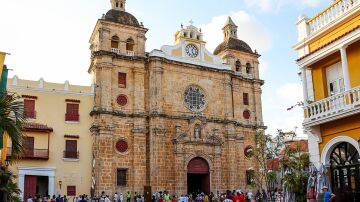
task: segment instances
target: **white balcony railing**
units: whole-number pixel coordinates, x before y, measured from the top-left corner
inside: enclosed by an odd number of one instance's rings
[[[121,55],[121,54],[125,54],[120,52],[122,51],[121,50],[116,48],[111,48],[111,52]],[[134,56],[135,54],[135,52],[133,51],[126,50],[125,55],[128,56]]]
[[[343,16],[353,9],[355,6],[360,5],[360,0],[336,0],[335,2],[323,11],[308,21],[308,23],[310,27],[310,33],[313,33],[319,30],[329,24],[333,21]]]
[[[313,121],[318,121],[323,119],[335,117],[338,115],[346,115],[346,113],[352,112],[355,110],[360,110],[360,86],[350,90],[321,100],[310,104],[304,107],[305,118],[304,123],[309,123]]]
[[[120,49],[115,48],[111,48],[111,52],[119,54],[121,54],[121,53]]]
[[[126,50],[126,56],[134,56],[135,55],[134,51],[132,51]]]

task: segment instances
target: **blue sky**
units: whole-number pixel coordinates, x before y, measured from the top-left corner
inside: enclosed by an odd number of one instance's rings
[[[247,42],[253,49],[257,49],[262,56],[260,62],[260,69],[262,78],[266,83],[263,88],[263,111],[265,122],[269,127],[268,132],[273,134],[278,127],[289,131],[298,126],[297,132],[301,133],[302,114],[300,108],[289,112],[285,109],[303,98],[300,81],[297,75],[298,69],[295,63],[296,54],[291,48],[297,41],[296,21],[299,14],[305,14],[310,17],[319,12],[330,4],[332,0],[151,0],[127,0],[126,9],[137,17],[150,30],[147,34],[147,52],[164,45],[173,43],[173,34],[179,29],[181,24],[186,25],[191,18],[195,25],[201,27],[208,42],[208,49],[212,52],[215,46],[222,41],[222,26],[225,21],[225,17],[231,15],[233,19],[239,26],[239,38]],[[64,83],[67,79],[72,84],[90,85],[90,77],[87,73],[90,54],[88,41],[97,19],[110,8],[110,0],[37,0],[33,1],[23,0],[0,0],[0,50],[9,52],[13,55],[7,57],[6,64],[15,71],[10,72],[10,77],[16,74],[22,79],[38,80],[41,76],[47,81]]]

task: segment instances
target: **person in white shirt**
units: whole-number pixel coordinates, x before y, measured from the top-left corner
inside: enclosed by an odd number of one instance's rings
[[[123,198],[124,200],[123,195],[124,194],[120,193],[120,198],[119,196],[120,202],[123,202]]]
[[[247,196],[250,201],[254,201],[253,198],[253,194],[250,189],[249,192],[248,191]]]
[[[118,195],[116,191],[113,197],[113,201],[115,202],[118,202]]]
[[[111,201],[108,196],[106,196],[104,201],[107,202],[111,202]]]
[[[27,200],[27,202],[33,202],[33,200],[31,196],[29,196]]]

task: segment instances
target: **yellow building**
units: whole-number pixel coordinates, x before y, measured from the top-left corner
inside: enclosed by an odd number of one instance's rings
[[[304,124],[305,130],[309,137],[309,149],[311,156],[311,161],[318,167],[322,164],[329,168],[327,173],[331,180],[333,190],[337,195],[337,201],[360,201],[359,143],[360,139],[360,1],[336,0],[329,7],[310,19],[304,16],[300,16],[297,24],[299,37],[298,42],[294,47],[299,56],[297,63],[302,73],[304,101]]]
[[[43,195],[47,194],[51,195],[57,194],[74,196],[75,195],[90,193],[92,163],[91,146],[91,134],[89,130],[92,120],[89,114],[93,106],[93,97],[94,99],[93,87],[78,86],[72,85],[67,82],[60,84],[45,82],[42,78],[38,81],[20,80],[16,76],[8,80],[8,91],[16,93],[24,99],[25,111],[27,122],[24,128],[25,136],[25,153],[24,158],[11,167],[18,177],[18,184],[24,198],[30,195],[38,194]],[[9,155],[11,151],[11,146],[9,142],[8,154]]]

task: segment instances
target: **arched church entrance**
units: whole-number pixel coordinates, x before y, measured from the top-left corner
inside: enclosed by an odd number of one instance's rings
[[[190,161],[187,167],[187,181],[188,193],[194,193],[192,192],[199,193],[203,192],[209,195],[210,191],[210,172],[209,165],[205,159],[198,157],[196,157]]]
[[[335,147],[331,153],[330,157],[331,169],[331,178],[333,191],[336,195],[336,202],[350,202],[360,201],[360,169],[359,154],[356,148],[351,144],[346,142],[342,142]]]

